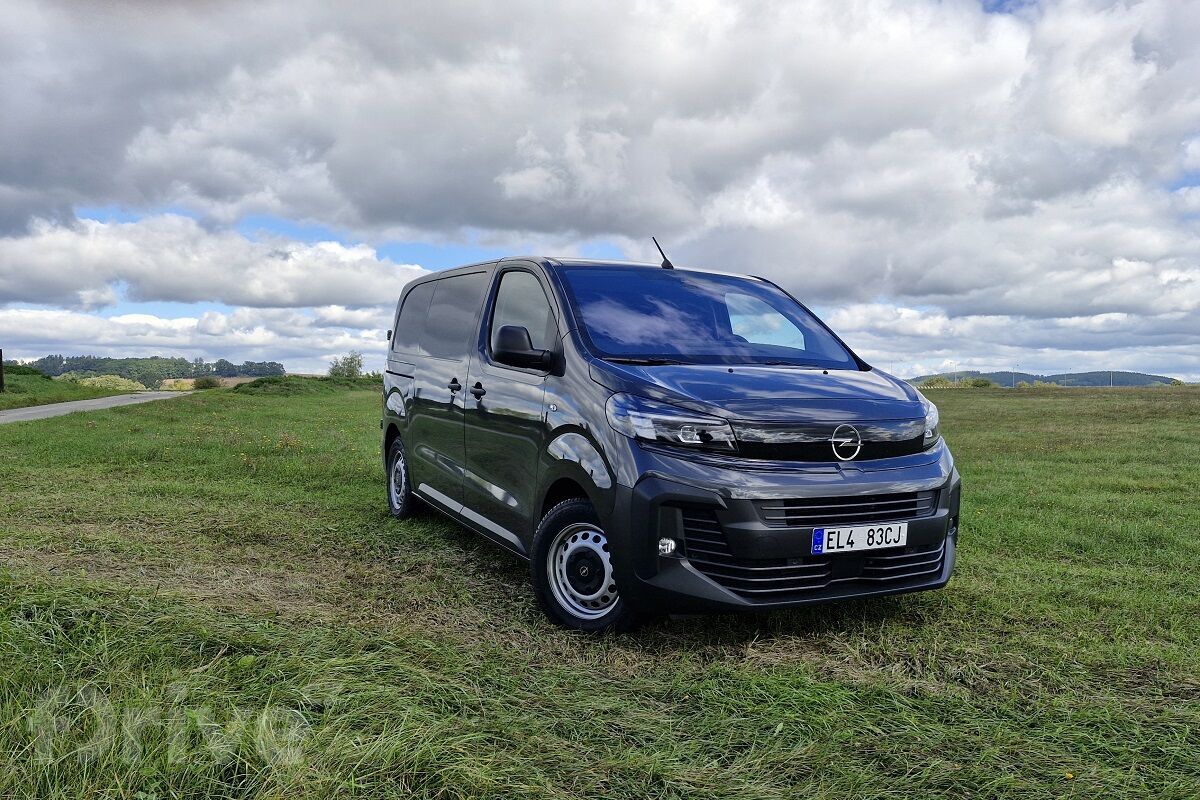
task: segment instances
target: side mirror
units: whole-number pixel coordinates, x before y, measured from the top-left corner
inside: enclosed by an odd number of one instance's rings
[[[527,329],[522,326],[504,325],[496,332],[493,348],[493,358],[500,363],[522,368],[549,369],[552,363],[552,353],[548,350],[534,349]]]

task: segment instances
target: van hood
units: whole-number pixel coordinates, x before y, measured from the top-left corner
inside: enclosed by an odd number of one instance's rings
[[[592,366],[592,378],[613,390],[634,393],[732,419],[780,422],[841,422],[872,420],[924,419],[924,410],[917,392],[907,383],[877,370],[825,370],[799,367],[743,365],[678,365],[644,366],[595,361]]]

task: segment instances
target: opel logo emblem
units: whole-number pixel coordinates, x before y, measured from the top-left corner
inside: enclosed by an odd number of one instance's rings
[[[587,577],[590,571],[587,565],[581,565],[578,570],[581,577]]]
[[[841,461],[851,461],[861,452],[862,440],[859,432],[853,425],[842,424],[835,429],[831,438],[832,449],[836,458]]]

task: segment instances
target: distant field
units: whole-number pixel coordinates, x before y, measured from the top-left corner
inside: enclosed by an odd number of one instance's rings
[[[964,479],[962,538],[957,576],[945,591],[760,616],[663,620],[636,634],[593,640],[552,628],[534,607],[523,564],[433,515],[395,523],[384,509],[376,392],[309,383],[298,395],[282,380],[267,392],[225,389],[160,403],[0,427],[0,779],[0,797],[232,797],[929,798],[1197,798],[1200,790],[1200,389],[933,392]]]
[[[116,391],[83,386],[69,381],[56,381],[43,376],[5,374],[6,391],[0,393],[0,410],[19,408],[44,404],[105,397],[128,392]]]

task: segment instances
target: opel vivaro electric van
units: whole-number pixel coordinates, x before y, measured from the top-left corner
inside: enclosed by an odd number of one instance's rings
[[[773,608],[940,588],[953,570],[959,523],[960,478],[939,429],[938,409],[915,388],[866,364],[806,307],[768,279],[644,264],[520,257],[432,273],[406,286],[397,306],[385,373],[382,428],[388,502],[393,516],[405,518],[420,501],[528,561],[537,599],[554,622],[586,632],[628,628],[645,615]]]

